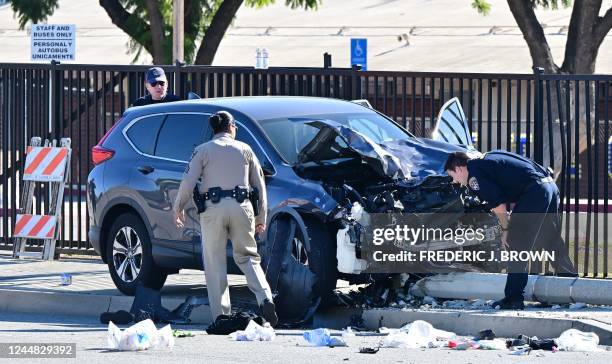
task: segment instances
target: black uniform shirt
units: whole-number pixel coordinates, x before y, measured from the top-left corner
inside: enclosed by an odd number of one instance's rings
[[[173,94],[166,94],[166,95],[163,99],[159,100],[153,100],[151,96],[152,95],[148,95],[141,97],[135,101],[132,105],[133,106],[141,106],[160,103],[179,101],[181,100],[179,97]]]
[[[515,154],[503,151],[494,151],[485,154],[484,158],[469,160],[467,165],[468,173],[468,186],[482,201],[486,201],[491,208],[495,207],[503,203],[512,203],[517,202],[525,188],[546,176],[546,171],[534,162]]]

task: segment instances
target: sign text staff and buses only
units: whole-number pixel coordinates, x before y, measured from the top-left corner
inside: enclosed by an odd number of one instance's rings
[[[74,24],[33,24],[31,32],[31,61],[75,61],[75,39],[76,30]]]

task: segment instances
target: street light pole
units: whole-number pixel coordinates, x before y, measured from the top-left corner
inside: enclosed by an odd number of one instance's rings
[[[173,0],[173,62],[184,62],[184,0]]]

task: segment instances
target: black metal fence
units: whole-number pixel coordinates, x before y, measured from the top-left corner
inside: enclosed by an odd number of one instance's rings
[[[461,100],[477,148],[483,152],[494,149],[504,149],[522,154],[555,169],[562,194],[565,236],[571,254],[585,276],[607,277],[609,270],[609,187],[612,169],[609,120],[612,113],[611,75],[547,75],[537,71],[531,74],[480,74],[360,71],[356,69],[320,68],[272,68],[263,70],[246,67],[177,66],[165,66],[171,91],[185,98],[190,90],[205,98],[216,97],[262,95],[296,95],[368,100],[376,109],[388,115],[418,136],[428,136],[435,123],[438,111],[444,102],[455,96]],[[70,183],[66,193],[59,251],[66,253],[91,253],[87,240],[88,216],[85,194],[86,176],[91,167],[90,150],[119,117],[132,101],[144,94],[144,66],[119,66],[42,64],[0,64],[0,141],[2,150],[0,183],[2,207],[0,248],[11,249],[14,218],[19,202],[20,176],[26,146],[33,135],[51,138],[72,137],[73,154]],[[42,188],[36,192],[35,212],[46,212],[49,194]]]

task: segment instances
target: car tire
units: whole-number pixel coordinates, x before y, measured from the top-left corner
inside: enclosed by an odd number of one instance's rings
[[[141,219],[133,213],[124,213],[114,220],[106,240],[107,263],[111,277],[117,288],[126,295],[134,295],[138,284],[158,290],[162,288],[167,278],[167,273],[155,265],[153,259],[151,242],[147,231]]]
[[[304,218],[306,234],[302,230],[292,217],[284,215],[270,225],[295,223],[296,227],[293,236],[273,234],[272,240],[281,235],[287,241],[269,241],[265,248],[264,264],[267,268],[267,277],[276,294],[275,301],[278,315],[285,321],[298,321],[304,319],[318,302],[318,307],[326,306],[332,299],[337,280],[336,243],[329,231],[322,222],[314,218]],[[269,250],[278,243],[282,243],[287,248],[281,262],[270,262],[273,253]],[[270,271],[275,264],[277,267],[278,277]],[[308,236],[308,242],[305,241],[304,236]],[[303,273],[309,271],[308,275]]]

